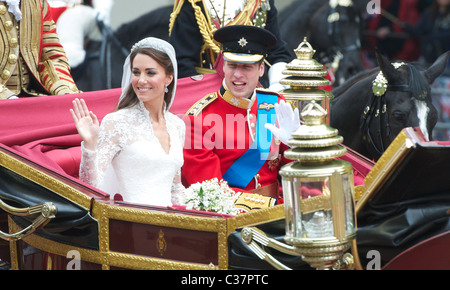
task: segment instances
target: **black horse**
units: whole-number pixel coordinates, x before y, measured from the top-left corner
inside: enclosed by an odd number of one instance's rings
[[[280,12],[279,17],[280,32],[282,39],[286,41],[290,50],[294,50],[303,40],[306,36],[308,41],[316,51],[314,58],[320,62],[332,67],[335,72],[335,81],[333,85],[337,86],[343,83],[346,79],[363,70],[360,49],[361,47],[360,42],[361,32],[363,27],[362,16],[366,8],[367,1],[354,1],[350,6],[343,6],[339,5],[332,7],[329,0],[296,0],[291,4]]]
[[[419,127],[426,138],[431,139],[432,131],[437,121],[437,109],[433,106],[430,94],[430,84],[445,70],[450,53],[450,51],[440,56],[428,69],[411,63],[393,64],[383,56],[377,55],[379,67],[356,75],[343,84],[332,91],[335,97],[331,102],[330,125],[339,130],[340,135],[344,137],[344,144],[367,157],[376,160],[380,157],[387,147],[404,127]]]

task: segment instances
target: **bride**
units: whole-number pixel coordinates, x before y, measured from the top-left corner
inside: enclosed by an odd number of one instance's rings
[[[122,91],[116,111],[105,116],[100,125],[98,119],[88,108],[84,100],[75,99],[70,111],[82,141],[82,158],[80,166],[80,180],[111,194],[120,194],[124,201],[135,203],[168,206],[181,203],[184,188],[181,182],[180,168],[183,164],[183,149],[185,133],[185,125],[182,120],[168,111],[174,99],[177,76],[177,66],[174,49],[170,44],[160,39],[149,37],[136,43],[125,61],[122,82]]]

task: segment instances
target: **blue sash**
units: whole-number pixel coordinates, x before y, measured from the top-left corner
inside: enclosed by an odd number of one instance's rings
[[[272,142],[272,133],[264,127],[265,123],[276,124],[276,115],[274,107],[274,103],[278,103],[278,95],[266,94],[262,92],[257,92],[257,116],[255,140],[248,150],[238,159],[233,163],[231,167],[227,170],[223,176],[230,186],[242,188],[245,188],[267,160]]]

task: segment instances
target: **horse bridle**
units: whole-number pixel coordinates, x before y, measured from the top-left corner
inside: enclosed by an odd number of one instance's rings
[[[105,75],[105,84],[107,89],[113,88],[111,83],[112,79],[111,71],[112,73],[111,64],[111,53],[110,40],[112,40],[112,43],[117,46],[125,57],[128,57],[129,52],[117,37],[114,31],[107,25],[102,21],[96,18],[96,22],[102,34],[102,39],[100,53],[100,64],[103,69],[104,67]]]
[[[385,95],[386,91],[408,92],[412,93],[408,85],[395,85],[389,84],[383,75],[384,74],[380,71],[372,84],[372,95],[366,106],[362,115],[362,120],[360,128],[363,136],[363,142],[367,142],[371,146],[372,146],[379,155],[382,155],[386,148],[382,133],[382,116],[384,116],[386,130],[386,137],[391,140],[391,136],[389,120],[387,112],[387,104]],[[380,141],[380,147],[377,146],[370,131],[370,125],[374,118],[378,120],[377,126],[376,128],[378,137]],[[397,68],[405,63],[394,63],[393,65]]]
[[[361,47],[360,39],[356,37],[355,43],[351,44],[347,46],[342,46],[339,35],[340,29],[340,21],[346,19],[347,15],[343,15],[337,11],[336,7],[330,7],[329,12],[327,19],[328,25],[328,35],[331,40],[332,44],[329,48],[329,59],[323,59],[323,62],[327,63],[331,63],[334,61],[340,61],[343,57],[343,53],[359,50]],[[359,24],[360,20],[359,16],[356,12],[355,22]]]

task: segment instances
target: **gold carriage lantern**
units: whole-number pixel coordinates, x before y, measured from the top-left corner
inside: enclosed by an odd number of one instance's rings
[[[338,135],[338,130],[328,126],[328,99],[332,99],[332,94],[317,87],[329,84],[324,75],[323,66],[312,59],[314,51],[305,39],[296,50],[297,58],[289,64],[285,72],[292,76],[282,80],[282,84],[289,84],[292,89],[283,91],[283,94],[292,105],[299,108],[302,124],[292,135],[292,139],[287,142],[292,147],[284,153],[285,157],[294,161],[282,167],[279,173],[282,177],[283,196],[286,216],[285,221],[285,244],[267,236],[258,229],[248,227],[241,230],[241,238],[255,254],[278,269],[289,269],[264,250],[259,244],[273,248],[290,255],[299,256],[312,267],[318,269],[352,269],[354,265],[353,256],[347,253],[356,234],[353,170],[351,163],[337,159],[346,153],[346,148],[341,145],[343,138]]]
[[[349,249],[356,234],[356,223],[354,207],[354,189],[352,165],[346,161],[335,159],[347,153],[345,147],[341,146],[343,139],[336,130],[328,126],[325,121],[327,112],[314,100],[307,104],[301,114],[304,124],[293,134],[293,138],[287,143],[293,148],[285,152],[285,157],[295,161],[282,167],[280,174],[282,178],[283,193],[286,213],[286,232],[285,241],[296,249],[305,262],[318,269],[324,269],[336,267],[336,263],[342,263],[344,253]],[[351,258],[351,254],[347,254],[344,259]]]
[[[329,92],[319,87],[328,86],[330,81],[325,78],[327,72],[323,64],[321,64],[314,59],[313,58],[315,51],[305,37],[303,41],[294,51],[297,57],[297,58],[286,65],[286,69],[282,73],[287,76],[279,81],[281,84],[290,86],[291,87],[280,92],[293,107],[298,107],[300,112],[311,99],[318,103],[329,112],[329,101],[334,96]],[[328,122],[328,115],[327,117],[327,124]]]
[[[266,261],[277,269],[290,269],[268,253],[259,244],[293,256],[299,256],[312,267],[318,269],[353,269],[355,264],[352,255],[345,252],[350,249],[352,241],[356,235],[356,224],[354,194],[353,171],[351,163],[336,158],[342,156],[346,153],[346,148],[340,145],[344,139],[338,135],[337,130],[330,127],[326,122],[327,111],[312,99],[305,107],[301,113],[301,117],[304,123],[292,134],[293,138],[287,142],[292,148],[284,152],[285,157],[294,161],[282,167],[280,171],[282,182],[285,213],[285,244],[269,237],[259,229],[248,227],[242,229],[241,238],[258,257]]]

